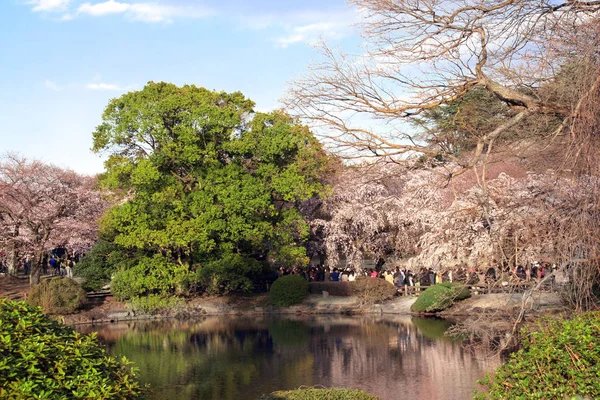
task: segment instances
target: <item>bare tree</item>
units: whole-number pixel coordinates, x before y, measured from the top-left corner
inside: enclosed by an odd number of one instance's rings
[[[350,0],[364,18],[363,28],[366,50],[364,54],[353,56],[336,51],[324,45],[322,50],[325,60],[293,85],[286,102],[289,108],[319,127],[326,143],[345,157],[389,157],[397,159],[416,153],[445,156],[456,162],[459,167],[474,167],[491,149],[494,141],[511,129],[535,115],[551,116],[554,123],[547,127],[546,134],[560,135],[582,108],[576,105],[590,90],[582,91],[574,102],[545,96],[537,89],[554,78],[570,53],[556,41],[559,35],[596,24],[600,2],[508,0],[463,0],[451,2],[440,0]],[[406,123],[425,112],[460,99],[476,88],[486,89],[512,108],[512,115],[487,131],[477,133],[474,150],[468,158],[457,158],[443,149],[418,140],[424,131]]]
[[[96,180],[92,177],[80,175],[72,171],[9,154],[0,163],[0,248],[7,253],[9,269],[14,273],[18,256],[28,253],[34,256],[30,278],[31,285],[39,283],[44,253],[59,245],[90,247],[95,239],[98,227],[97,221],[107,207],[100,193],[94,189]]]

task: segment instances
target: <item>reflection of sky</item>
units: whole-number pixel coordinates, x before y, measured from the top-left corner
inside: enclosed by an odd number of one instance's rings
[[[100,338],[107,342],[112,353],[125,355],[140,367],[142,378],[154,387],[154,398],[195,399],[199,398],[242,399],[257,399],[264,393],[303,386],[345,387],[362,389],[384,399],[464,399],[472,397],[472,390],[477,387],[476,381],[498,365],[496,361],[485,362],[446,338],[435,339],[448,326],[443,320],[419,324],[423,333],[409,319],[377,321],[359,317],[333,317],[325,320],[278,321],[243,319],[224,320],[215,318],[202,321],[133,323],[125,329],[123,325],[112,325],[98,328]]]

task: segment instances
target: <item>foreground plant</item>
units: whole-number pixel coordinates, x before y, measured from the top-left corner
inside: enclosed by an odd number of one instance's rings
[[[531,330],[523,332],[525,337],[522,349],[511,355],[510,359],[493,374],[480,381],[488,393],[477,393],[476,399],[545,399],[586,398],[600,398],[600,312],[589,312],[568,320],[547,318],[540,321]]]
[[[83,335],[41,313],[41,309],[24,303],[0,299],[0,388],[0,399],[139,399],[143,390],[137,379],[137,372],[124,357],[120,360],[107,355],[96,339],[95,335]]]

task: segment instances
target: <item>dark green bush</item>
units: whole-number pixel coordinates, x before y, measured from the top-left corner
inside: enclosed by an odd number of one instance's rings
[[[83,306],[87,300],[85,291],[77,282],[70,278],[64,277],[57,277],[44,280],[32,288],[26,301],[32,305],[42,307],[45,312],[52,314],[69,314],[74,312]]]
[[[213,295],[222,294],[226,294],[233,291],[250,291],[254,281],[261,277],[263,270],[262,264],[252,258],[233,253],[225,253],[220,259],[206,263],[203,267],[197,270],[196,279],[201,288],[208,294]]]
[[[471,296],[468,288],[461,284],[452,282],[439,284],[429,287],[421,293],[410,309],[415,312],[438,312],[444,310],[449,307],[457,301],[463,300]]]
[[[270,303],[278,307],[285,307],[301,303],[302,301],[308,293],[308,282],[302,277],[298,275],[287,275],[277,279],[271,287],[269,294],[269,299]]]
[[[395,286],[383,279],[373,278],[366,278],[362,279],[359,279],[351,283],[354,292],[359,298],[363,304],[372,304],[382,302],[391,298],[396,294],[397,290]]]
[[[453,290],[453,302],[464,300],[471,297],[470,289],[463,284],[455,282],[445,282],[438,285],[444,286],[452,290]]]
[[[487,393],[478,393],[476,399],[560,399],[583,398],[596,399],[600,398],[600,312],[589,312],[569,320],[546,318],[540,320],[527,330],[522,331],[523,349],[510,355],[510,359],[495,372],[479,382],[485,388]]]
[[[117,251],[118,247],[114,244],[105,240],[99,240],[77,264],[74,270],[74,274],[85,279],[82,285],[85,290],[90,291],[97,291],[110,282],[112,276],[117,269],[117,265],[120,260],[120,253]]]
[[[304,389],[299,389],[288,391],[277,391],[264,398],[266,400],[380,400],[380,398],[359,390],[336,388],[323,389],[315,388],[308,388]]]
[[[0,388],[0,399],[139,399],[142,390],[136,378],[136,372],[126,359],[118,360],[113,357],[108,356],[96,340],[95,335],[84,335],[42,314],[41,309],[24,303],[0,299]]]

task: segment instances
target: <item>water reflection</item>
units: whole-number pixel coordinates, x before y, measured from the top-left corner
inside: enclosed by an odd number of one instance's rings
[[[80,328],[86,331],[97,331],[100,339],[107,344],[110,354],[125,355],[139,367],[143,381],[152,385],[151,399],[258,399],[261,395],[275,390],[317,385],[363,389],[384,399],[469,399],[478,379],[497,366],[497,360],[485,360],[442,335],[451,323],[441,320],[398,318],[337,317],[276,320],[254,318],[209,318],[199,321],[167,321],[135,322]]]

